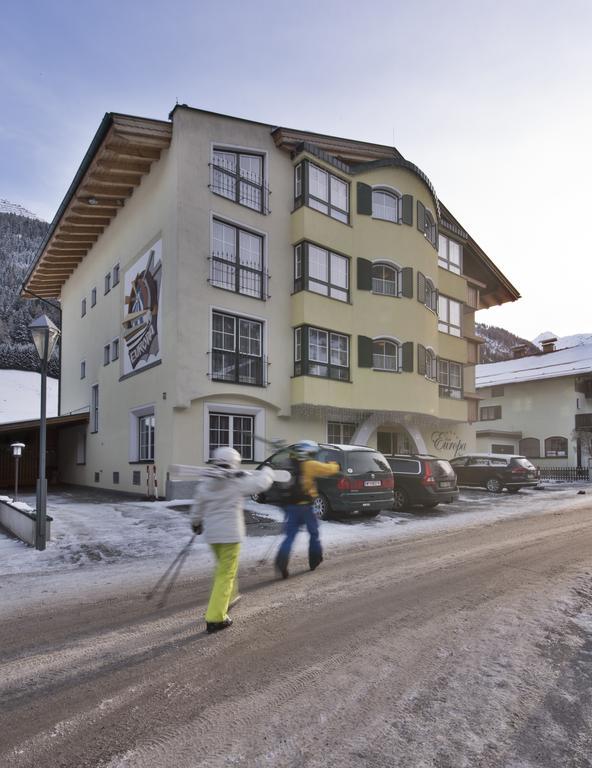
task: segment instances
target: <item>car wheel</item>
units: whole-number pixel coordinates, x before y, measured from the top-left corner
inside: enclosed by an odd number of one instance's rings
[[[521,490],[519,486],[518,488],[508,488],[508,492],[511,494],[517,494]]]
[[[426,503],[422,505],[425,509],[430,509],[434,508],[438,506],[439,502],[429,502],[431,503]]]
[[[401,511],[407,508],[409,504],[409,499],[407,493],[401,488],[394,488],[394,496],[393,511]]]
[[[314,512],[318,519],[323,520],[327,520],[331,518],[331,508],[327,497],[320,493],[314,500],[312,506]]]
[[[488,491],[492,493],[501,493],[503,489],[503,486],[500,480],[496,477],[490,477],[486,482],[485,486]]]

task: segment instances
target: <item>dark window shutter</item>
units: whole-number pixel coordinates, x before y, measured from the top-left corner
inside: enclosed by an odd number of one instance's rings
[[[413,269],[410,267],[406,267],[402,269],[401,276],[401,290],[402,296],[409,298],[413,298]]]
[[[403,195],[402,200],[402,223],[409,225],[413,225],[413,196],[409,195]]]
[[[358,367],[372,368],[373,364],[373,340],[369,337],[358,335]]]
[[[361,182],[357,182],[357,213],[361,215],[372,215],[372,187]]]
[[[418,199],[417,204],[417,229],[424,234],[425,230],[425,207]]]
[[[422,345],[418,343],[417,351],[418,349],[418,372],[421,376],[426,374],[426,348]]]
[[[418,271],[417,276],[417,300],[421,303],[425,304],[425,298],[426,290],[425,277],[422,273]]]
[[[413,342],[404,342],[402,346],[402,370],[406,372],[413,372]]]
[[[369,291],[372,290],[372,262],[359,256],[357,259],[357,286],[358,290],[365,290]]]

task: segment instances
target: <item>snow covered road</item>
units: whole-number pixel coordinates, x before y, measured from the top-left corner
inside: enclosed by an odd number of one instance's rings
[[[0,631],[0,765],[14,768],[42,765],[103,768],[185,768],[236,766],[298,766],[348,768],[352,766],[543,768],[590,766],[592,707],[592,504],[574,494],[524,508],[522,514],[493,513],[506,502],[505,496],[477,523],[453,524],[432,518],[424,528],[385,521],[348,549],[330,541],[330,556],[314,574],[302,571],[279,583],[247,556],[242,577],[243,600],[235,611],[235,626],[220,635],[206,636],[200,619],[209,586],[202,570],[188,567],[163,610],[144,599],[154,570],[141,571],[142,561],[86,570],[101,576],[101,588],[92,592],[87,582],[79,595],[64,587],[80,569],[60,570],[51,576],[15,575],[3,579],[2,598],[20,576],[30,588],[48,578],[47,604],[31,599],[23,610],[3,598]],[[382,540],[372,533],[383,525]],[[341,526],[354,533],[360,526]],[[383,536],[390,524],[393,536]]]

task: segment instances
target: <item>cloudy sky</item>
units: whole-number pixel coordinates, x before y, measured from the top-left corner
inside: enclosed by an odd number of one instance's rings
[[[2,3],[3,41],[0,50],[0,197],[21,204],[51,221],[105,111],[116,111],[165,119],[175,102],[270,123],[393,145],[428,174],[441,198],[522,294],[520,301],[481,313],[478,319],[530,338],[548,329],[560,335],[592,331],[585,292],[591,277],[588,188],[592,167],[591,153],[592,7],[590,0],[461,0],[412,2],[400,0],[272,0],[83,0],[24,0]]]

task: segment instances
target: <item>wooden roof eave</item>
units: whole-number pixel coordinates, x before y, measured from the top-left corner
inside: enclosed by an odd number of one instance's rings
[[[46,298],[57,298],[64,283],[133,193],[162,151],[169,147],[172,135],[172,124],[119,114],[108,113],[104,118],[86,154],[38,252],[35,260],[26,276],[20,294],[34,293]]]

